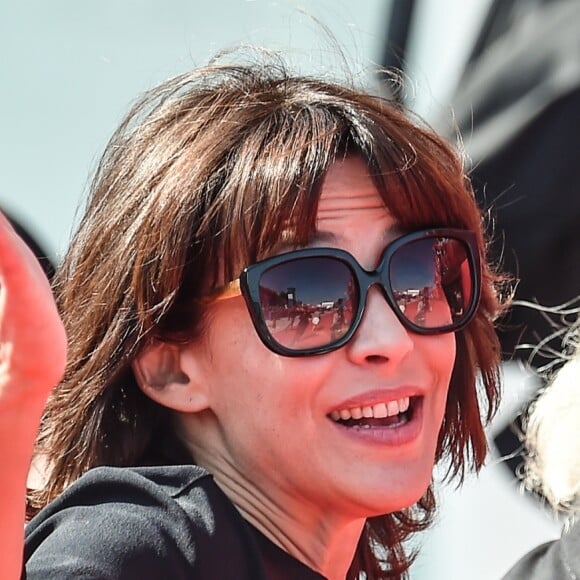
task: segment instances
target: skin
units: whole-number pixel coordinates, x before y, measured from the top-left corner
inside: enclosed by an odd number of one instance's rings
[[[32,455],[34,441],[47,395],[62,376],[66,359],[66,336],[55,305],[48,281],[34,255],[14,231],[5,217],[0,213],[0,455],[4,467],[0,481],[0,544],[3,548],[3,556],[0,560],[0,578],[20,578],[22,562],[26,479]]]
[[[179,428],[197,463],[207,468],[247,520],[285,550],[329,578],[345,578],[366,517],[388,513],[413,504],[422,496],[431,479],[437,438],[442,421],[455,354],[455,335],[419,336],[408,331],[402,326],[376,286],[368,296],[365,315],[354,338],[339,350],[321,356],[290,358],[274,354],[263,345],[254,330],[242,296],[211,304],[209,329],[198,342],[184,346],[157,345],[146,352],[136,366],[138,379],[149,396],[178,412]],[[401,233],[378,193],[363,162],[357,158],[348,158],[332,166],[324,180],[317,218],[317,239],[311,244],[346,249],[367,269],[374,269],[386,245]],[[354,434],[328,418],[333,410],[397,399],[410,393],[423,395],[420,427],[411,441],[387,442]],[[179,371],[188,377],[187,382],[167,381],[163,389],[149,387],[158,360],[170,351],[175,367],[172,375]]]

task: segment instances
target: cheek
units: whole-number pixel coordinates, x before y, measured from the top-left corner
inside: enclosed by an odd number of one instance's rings
[[[261,341],[257,335],[244,304],[240,299],[217,305],[210,315],[208,330],[205,336],[206,377],[211,386],[214,399],[213,406],[215,411],[227,411],[228,414],[241,412],[241,406],[250,407],[265,420],[279,409],[283,409],[288,419],[300,412],[301,405],[300,400],[313,385],[322,382],[329,371],[320,359],[296,359],[279,356],[268,349]],[[267,416],[262,415],[268,410]]]
[[[455,334],[452,333],[447,335],[442,335],[440,341],[436,341],[436,347],[432,350],[433,362],[437,365],[436,370],[439,383],[438,412],[437,412],[442,422],[447,403],[447,398],[456,357],[456,343]]]
[[[438,334],[431,336],[420,336],[415,338],[415,348],[419,351],[425,365],[430,368],[432,373],[446,377],[450,377],[455,363],[455,358],[457,354],[457,345],[454,333],[449,332],[444,334]]]
[[[442,419],[445,410],[450,383],[455,363],[456,355],[456,341],[455,334],[450,333],[448,334],[439,335],[428,337],[422,337],[421,344],[421,351],[423,356],[423,360],[432,378],[434,388],[432,402],[434,415]]]
[[[455,362],[456,356],[456,340],[454,332],[445,334],[439,335],[433,337],[429,337],[429,343],[427,347],[427,354],[431,368],[444,380],[449,383]]]

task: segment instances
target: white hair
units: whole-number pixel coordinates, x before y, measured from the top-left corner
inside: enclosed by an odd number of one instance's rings
[[[560,357],[563,362],[562,366],[556,371],[535,403],[531,406],[528,418],[526,432],[526,446],[528,450],[525,469],[525,482],[528,487],[540,493],[557,512],[580,513],[580,313],[575,321],[565,334],[564,349]]]

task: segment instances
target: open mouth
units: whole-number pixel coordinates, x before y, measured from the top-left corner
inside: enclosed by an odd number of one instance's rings
[[[394,428],[402,426],[411,421],[420,403],[421,397],[416,396],[414,397],[405,397],[398,400],[383,402],[370,406],[347,408],[333,411],[329,414],[329,418],[338,424],[350,428],[362,429],[383,428]]]

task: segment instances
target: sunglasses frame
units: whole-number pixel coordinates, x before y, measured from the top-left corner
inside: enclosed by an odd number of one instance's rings
[[[401,236],[386,246],[377,268],[372,271],[365,270],[349,252],[335,248],[308,248],[295,250],[271,257],[246,267],[242,272],[239,279],[239,288],[245,300],[253,323],[260,339],[269,349],[278,354],[290,357],[309,356],[327,353],[336,350],[349,342],[357,330],[364,315],[369,289],[376,284],[381,288],[386,300],[403,326],[408,330],[421,335],[434,335],[461,330],[469,323],[477,309],[481,293],[481,265],[475,233],[469,230],[446,228],[435,228],[414,232]],[[259,282],[263,273],[273,267],[287,262],[309,257],[329,257],[340,261],[347,265],[354,274],[359,293],[359,303],[348,331],[339,339],[327,345],[304,349],[293,349],[285,347],[276,341],[267,327],[261,308]],[[405,317],[396,301],[388,276],[386,276],[387,284],[384,284],[382,278],[389,269],[392,258],[399,249],[409,243],[437,237],[455,239],[464,243],[471,266],[471,277],[472,293],[471,300],[463,316],[457,321],[444,327],[428,328],[418,326]]]

